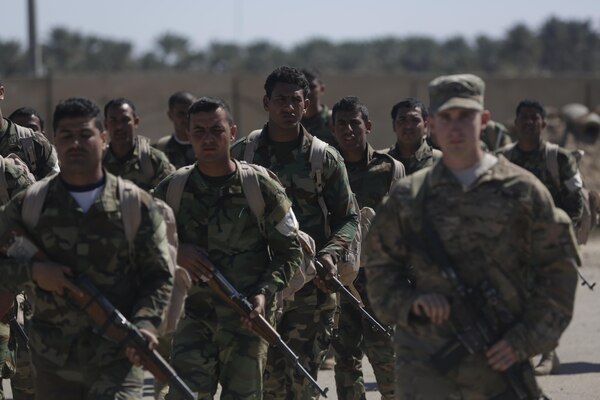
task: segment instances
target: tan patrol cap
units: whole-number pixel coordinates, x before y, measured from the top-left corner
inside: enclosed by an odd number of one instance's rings
[[[485,82],[479,77],[472,74],[457,74],[437,77],[429,83],[430,111],[432,114],[447,109],[455,107],[476,110],[484,110],[484,98]]]

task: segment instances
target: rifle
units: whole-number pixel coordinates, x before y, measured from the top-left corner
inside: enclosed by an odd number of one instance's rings
[[[17,316],[19,304],[15,300],[14,309],[15,310],[11,310],[10,315],[8,319],[8,323],[10,328],[10,335],[16,339],[16,342],[23,346],[29,351],[29,339],[25,331],[21,325],[17,320]]]
[[[106,338],[127,347],[134,347],[141,360],[141,363],[145,369],[151,372],[157,381],[167,383],[178,391],[188,400],[195,400],[196,396],[158,352],[150,349],[148,339],[118,310],[111,303],[85,275],[81,274],[72,282],[84,293],[83,297],[78,297],[67,291],[66,297],[76,306],[86,313],[99,328],[100,333]],[[14,226],[9,230],[8,235],[0,240],[0,252],[8,256],[14,256],[23,259],[33,259],[39,261],[49,261],[48,256],[28,238],[23,228],[19,226]]]
[[[450,322],[456,334],[456,339],[445,346],[431,357],[430,361],[441,372],[445,374],[455,365],[468,355],[483,352],[500,340],[502,335],[495,326],[488,322],[476,305],[480,304],[482,298],[489,304],[495,305],[497,317],[505,327],[514,324],[515,319],[509,309],[504,307],[495,288],[487,281],[482,282],[479,288],[471,288],[466,286],[459,276],[450,260],[443,243],[429,220],[424,215],[422,224],[423,229],[422,235],[407,235],[406,242],[410,247],[435,264],[440,268],[443,274],[451,283],[458,294],[452,301],[450,317]],[[514,364],[502,374],[509,388],[510,398],[524,400],[540,398],[539,390],[535,382],[534,371],[528,360]],[[499,397],[504,398],[504,394]]]
[[[283,340],[279,334],[261,314],[258,317],[252,320],[253,330],[270,344],[280,349],[288,360],[292,362],[297,372],[306,378],[317,392],[326,397],[328,388],[322,389],[316,381],[301,364],[298,357]],[[206,284],[240,315],[248,318],[254,307],[245,296],[236,290],[234,286],[228,281],[218,269],[213,266],[212,275],[212,279],[206,280]]]
[[[393,331],[390,327],[385,327],[367,311],[361,301],[354,296],[343,284],[338,278],[334,277],[325,281],[329,289],[340,294],[344,298],[351,303],[352,306],[356,308],[364,319],[368,322],[372,329],[385,335],[388,337],[392,337]],[[328,272],[321,262],[316,259],[314,261],[317,268],[317,273],[324,278]]]

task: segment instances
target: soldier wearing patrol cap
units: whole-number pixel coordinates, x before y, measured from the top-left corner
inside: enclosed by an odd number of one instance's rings
[[[518,368],[518,380],[530,399],[541,395],[528,362],[529,357],[553,349],[571,320],[577,279],[573,266],[579,257],[570,220],[562,210],[555,208],[550,193],[536,177],[503,158],[484,153],[479,146],[480,127],[490,118],[483,105],[484,82],[477,76],[467,74],[437,77],[429,86],[432,135],[443,151],[442,159],[431,167],[420,171],[399,182],[379,208],[365,246],[365,268],[367,275],[367,288],[373,309],[384,322],[396,324],[396,399],[465,398],[514,398],[514,385],[509,384],[505,374],[512,367]],[[465,328],[465,305],[469,304],[480,321],[485,321],[493,333],[473,354],[466,351],[448,363],[442,350],[453,344],[465,347],[456,333]],[[452,268],[457,279],[448,278],[448,268]],[[469,302],[462,294],[469,293]]]

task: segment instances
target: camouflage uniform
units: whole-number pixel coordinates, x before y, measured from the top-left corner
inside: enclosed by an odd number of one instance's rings
[[[425,138],[423,138],[420,146],[409,159],[402,157],[397,144],[391,147],[387,151],[387,153],[402,163],[405,167],[406,175],[409,175],[419,170],[432,165],[437,160],[441,158],[441,151],[440,151],[431,147]]]
[[[250,297],[259,294],[264,294],[267,301],[267,319],[272,319],[274,312],[274,294],[284,288],[290,276],[300,265],[302,254],[297,235],[297,226],[286,224],[288,231],[279,227],[286,216],[290,216],[291,203],[287,198],[283,188],[274,180],[263,174],[258,174],[259,182],[265,203],[265,234],[261,233],[256,217],[251,211],[243,191],[239,171],[225,178],[207,178],[195,167],[186,184],[179,209],[176,216],[180,242],[194,244],[208,251],[208,257],[238,291]],[[185,306],[185,318],[181,321],[174,335],[171,360],[174,367],[193,391],[198,392],[199,399],[213,399],[219,381],[223,389],[221,399],[262,399],[262,377],[266,361],[268,345],[266,341],[242,326],[239,315],[205,284],[199,282],[189,291]],[[155,189],[155,196],[165,199],[170,176]],[[167,399],[179,399],[180,394],[169,391]]]
[[[141,163],[140,147],[139,142],[141,138],[137,137],[133,148],[129,154],[122,159],[118,159],[113,152],[110,146],[106,150],[103,161],[103,166],[110,173],[131,181],[140,187],[145,190],[151,190],[163,179],[176,170],[171,164],[164,153],[152,147],[149,148],[150,152],[149,156],[154,172],[151,177],[145,175]]]
[[[568,214],[572,221],[574,226],[577,226],[583,214],[584,202],[581,177],[579,173],[576,159],[569,151],[559,147],[557,157],[560,186],[559,188],[549,172],[546,157],[546,142],[542,140],[537,151],[529,152],[523,152],[516,146],[508,146],[498,150],[498,154],[503,154],[508,160],[534,174],[549,190],[556,206],[562,209]]]
[[[315,136],[331,145],[332,146],[337,148],[338,145],[336,140],[331,131],[331,110],[324,104],[323,107],[318,113],[311,117],[303,117],[301,122],[304,127],[311,135]]]
[[[180,142],[176,139],[174,134],[160,138],[153,146],[165,154],[172,165],[176,168],[180,168],[184,166],[193,164],[197,161],[191,143],[184,143]]]
[[[502,301],[517,321],[502,335],[523,362],[533,355],[553,348],[571,319],[577,279],[573,264],[579,257],[570,222],[564,212],[554,207],[550,194],[534,176],[501,157],[466,190],[442,161],[398,183],[379,209],[366,243],[364,265],[368,280],[367,289],[374,309],[383,321],[396,324],[396,397],[400,399],[489,399],[506,392],[507,386],[501,374],[490,369],[486,357],[480,353],[468,355],[445,375],[437,372],[429,358],[456,337],[450,322],[435,325],[411,313],[412,303],[422,293],[444,294],[450,302],[457,295],[455,287],[444,277],[440,268],[419,252],[409,248],[410,239],[421,236],[424,213],[439,236],[458,273],[467,286],[476,287],[487,281],[496,289]],[[488,317],[497,322],[498,315],[489,304],[476,304]],[[418,194],[419,181],[426,185],[423,195]]]
[[[164,220],[148,194],[142,193],[142,218],[132,250],[125,236],[117,187],[117,177],[105,171],[105,187],[85,215],[58,175],[51,178],[41,215],[34,230],[27,229],[28,235],[51,260],[71,268],[74,275],[85,274],[112,303],[118,309],[136,326],[156,332],[171,292],[172,279],[168,264],[169,258]],[[31,320],[30,345],[36,376],[36,394],[38,399],[138,399],[142,396],[143,371],[129,362],[121,346],[102,337],[91,323],[86,313],[72,306],[67,299],[34,286],[35,295],[33,301],[35,313]],[[12,259],[0,259],[4,277],[0,284],[5,289],[13,290],[31,282],[31,261],[19,261]],[[0,229],[4,231],[14,224],[24,225],[21,215],[23,192],[9,202],[0,214]]]
[[[25,348],[19,348],[17,352],[14,346],[9,346],[9,339],[15,340],[10,336],[10,326],[6,323],[0,322],[0,368],[2,378],[6,379],[11,378],[11,384],[16,372],[23,381],[29,383],[29,392],[32,391],[33,384],[31,370],[28,366],[29,354]],[[5,173],[6,188],[9,198],[13,197],[20,191],[34,183],[34,179],[29,172],[26,167],[10,162],[5,162]],[[0,399],[4,399],[3,389],[0,386]],[[26,365],[18,361],[23,359],[27,360]],[[19,400],[20,398],[13,392],[13,397]],[[22,364],[25,368],[19,368]]]
[[[16,154],[19,158],[25,162],[32,173],[38,180],[54,173],[58,172],[58,163],[56,153],[52,145],[48,141],[45,136],[40,133],[35,132],[33,136],[33,150],[35,154],[35,169],[29,157],[27,157],[18,137],[17,130],[14,123],[4,118],[0,130],[0,155],[5,157],[12,153]]]
[[[393,399],[394,383],[394,356],[392,340],[387,336],[373,330],[371,326],[365,322],[358,311],[347,301],[342,298],[337,333],[333,338],[332,345],[335,351],[335,377],[338,399],[356,400],[365,399],[365,390],[362,369],[362,360],[365,352],[373,368],[382,399],[389,400]],[[369,207],[375,209],[389,190],[393,177],[393,164],[389,157],[376,151],[368,144],[365,159],[358,162],[345,162],[351,187],[356,196],[360,207]],[[361,267],[354,284],[367,310],[373,313],[367,298],[365,272]]]
[[[325,220],[318,202],[314,177],[310,176],[311,166],[309,159],[312,136],[303,127],[297,141],[290,143],[279,143],[271,142],[268,137],[268,125],[266,125],[259,138],[253,162],[272,170],[282,183],[291,201],[301,229],[314,238],[318,255],[330,254],[336,264],[356,234],[358,214],[352,200],[353,195],[348,182],[347,172],[340,154],[332,147],[328,148],[323,168],[323,198],[330,214],[329,221]],[[330,343],[335,307],[335,294],[325,294],[315,286],[313,282],[309,282],[295,294],[293,301],[284,301],[282,318],[278,322],[277,329],[283,339],[300,358],[301,363],[315,379]],[[265,397],[269,399],[276,398],[316,398],[308,382],[295,374],[293,367],[276,351],[270,351],[265,374]],[[232,156],[242,160],[246,143],[245,137],[232,145]],[[328,222],[331,229],[331,236],[326,238],[324,226]]]
[[[498,122],[490,120],[486,125],[484,129],[482,129],[480,139],[486,146],[487,151],[493,152],[500,148],[512,143],[512,139],[507,128],[502,124]]]

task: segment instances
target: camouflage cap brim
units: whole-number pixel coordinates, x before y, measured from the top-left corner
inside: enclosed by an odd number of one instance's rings
[[[475,110],[480,111],[484,110],[483,104],[483,99],[478,100],[469,98],[452,98],[438,107],[437,110],[432,110],[433,113],[453,108],[459,108]]]

